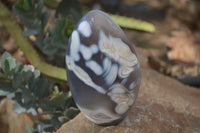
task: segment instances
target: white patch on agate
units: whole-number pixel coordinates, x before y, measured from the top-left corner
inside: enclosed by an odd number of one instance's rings
[[[111,122],[120,118],[120,116],[113,113],[108,109],[103,107],[101,107],[93,109],[92,110],[81,107],[78,104],[77,106],[86,117],[93,122],[97,124],[102,124]]]
[[[66,55],[65,59],[66,61],[67,67],[69,70],[73,70],[73,69],[75,65],[73,59],[67,55]]]
[[[128,78],[124,78],[121,82],[121,84],[125,85],[128,80]]]
[[[92,52],[90,48],[83,45],[80,45],[80,51],[82,55],[85,60],[89,60],[92,56]]]
[[[131,108],[126,104],[120,104],[116,106],[115,111],[119,114],[123,114],[129,110],[127,109]]]
[[[111,85],[115,80],[117,76],[118,70],[118,66],[115,64],[114,63],[111,67],[111,68],[108,74],[106,75],[105,80],[108,85]]]
[[[132,53],[130,48],[129,48],[127,44],[126,44],[119,38],[111,37],[113,36],[109,35],[108,38],[101,29],[100,33],[99,40],[99,46],[101,51],[118,62],[121,64],[129,66],[133,66],[137,64],[138,63],[136,55]]]
[[[92,61],[88,61],[85,63],[86,67],[87,67],[93,71],[96,75],[101,75],[103,72],[102,68],[96,61],[90,60]]]
[[[79,61],[80,59],[80,57],[78,53],[79,52],[80,44],[80,40],[78,32],[76,30],[72,32],[71,40],[70,51],[70,55],[75,61]]]
[[[129,86],[130,89],[134,89],[136,86],[136,82],[134,80]]]
[[[115,102],[116,104],[117,102],[117,105],[115,109],[115,110],[118,114],[122,114],[126,112],[133,103],[134,102],[131,96],[128,92],[126,88],[120,84],[116,84],[114,85],[109,88],[110,92],[107,94],[110,96],[111,100]]]
[[[94,54],[98,53],[99,49],[97,45],[96,44],[92,44],[90,47],[91,50],[93,54]]]
[[[124,89],[120,87],[117,87],[111,90],[113,91],[110,93],[118,94],[116,93],[121,93],[119,94],[124,93],[125,93],[125,90]]]
[[[77,76],[78,78],[79,76],[79,80],[80,79],[86,84],[93,88],[99,92],[103,94],[107,93],[106,92],[103,88],[95,84],[90,77],[87,72],[86,72],[81,68],[79,66],[75,66],[74,70],[73,71]]]
[[[120,38],[117,38],[113,37],[110,35],[107,37],[103,31],[101,30],[99,34],[99,47],[101,51],[111,58],[120,63],[121,66],[119,70],[119,75],[121,78],[125,78],[129,76],[130,73],[134,70],[133,67],[138,64],[138,61],[136,55],[133,53],[132,52],[128,45],[123,42]]]
[[[104,71],[104,75],[103,75],[105,78],[106,74],[107,76],[110,71],[112,64],[111,60],[110,59],[106,57],[105,59],[104,57],[103,63]]]
[[[105,90],[100,86],[99,86],[93,82],[91,78],[87,72],[86,72],[80,67],[74,63],[73,59],[69,56],[67,54],[66,59],[66,63],[69,70],[73,71],[76,76],[87,85],[93,88],[97,91],[103,94],[107,93],[106,92],[106,90]]]
[[[134,69],[135,68],[126,66],[122,66],[119,68],[119,72],[118,75],[123,78],[125,78],[129,76],[132,71],[133,73]]]
[[[85,20],[86,21],[81,22],[78,27],[78,31],[82,33],[80,34],[82,34],[86,37],[90,37],[90,36],[92,33],[91,28],[89,23]]]

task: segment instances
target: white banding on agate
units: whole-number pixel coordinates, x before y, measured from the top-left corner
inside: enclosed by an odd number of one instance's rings
[[[107,108],[101,107],[90,110],[83,107],[80,107],[78,104],[77,106],[86,117],[93,122],[99,124],[108,123],[120,118],[119,115],[117,115],[113,113],[109,110]]]
[[[120,104],[115,107],[115,111],[119,114],[123,114],[129,110],[127,109],[131,108],[126,104]]]
[[[118,68],[117,64],[113,64],[111,67],[111,68],[109,72],[105,77],[105,82],[109,85],[111,85],[115,80],[117,78]]]
[[[79,61],[80,59],[80,57],[78,53],[79,52],[80,44],[80,38],[78,33],[76,30],[72,32],[71,39],[70,51],[70,55],[75,61]]]
[[[103,72],[102,68],[96,61],[92,60],[88,61],[85,63],[86,67],[87,67],[91,70],[97,75],[101,75]]]
[[[66,55],[65,59],[66,63],[68,69],[73,71],[74,67],[75,66],[74,61],[70,56]]]
[[[76,76],[83,82],[87,85],[91,87],[100,93],[104,94],[106,93],[106,89],[105,91],[101,86],[99,86],[93,82],[91,78],[87,72],[85,71],[80,67],[74,63],[73,59],[69,56],[67,54],[66,59],[66,63],[69,70],[73,71]]]
[[[86,37],[90,37],[92,33],[92,31],[89,23],[87,22],[89,21],[84,20],[86,21],[81,22],[78,27],[78,31],[83,35]]]
[[[131,51],[131,50],[128,46],[128,45],[123,42],[120,38],[117,38],[113,37],[110,35],[107,37],[101,29],[99,37],[99,46],[101,51],[118,62],[124,65],[133,66],[137,64],[138,63],[137,58]]]
[[[136,86],[136,82],[134,81],[129,85],[129,89],[134,89]]]
[[[110,71],[112,64],[111,60],[109,58],[105,57],[103,61],[104,74],[103,77],[106,77]]]
[[[116,94],[120,94],[125,93],[125,90],[121,87],[117,87],[117,86],[113,89],[112,89],[111,93]]]
[[[128,77],[130,73],[134,70],[133,67],[134,66],[138,63],[136,55],[133,53],[132,52],[128,45],[123,42],[120,38],[117,38],[113,37],[110,35],[107,37],[103,31],[101,30],[99,34],[99,47],[101,51],[111,58],[115,60],[115,61],[120,63],[119,76],[122,78]]]
[[[115,102],[116,104],[117,102],[117,105],[115,109],[115,110],[118,114],[122,114],[126,112],[133,103],[133,100],[131,96],[128,92],[128,91],[125,87],[120,84],[116,84],[114,85],[109,88],[109,92],[108,95],[110,96],[111,100]]]
[[[83,45],[84,44],[80,45],[80,51],[84,59],[87,60],[91,59],[93,53],[92,52],[90,48],[85,46]]]
[[[124,78],[121,82],[121,84],[125,85],[128,80],[128,78]]]
[[[119,71],[118,75],[122,78],[127,78],[131,73],[132,71],[133,73],[134,69],[135,68],[126,66],[122,66],[119,68]]]

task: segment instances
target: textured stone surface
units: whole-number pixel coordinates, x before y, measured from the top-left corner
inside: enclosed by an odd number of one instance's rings
[[[195,88],[189,87],[182,84],[178,82],[173,79],[160,74],[153,70],[148,67],[148,52],[141,49],[136,49],[139,59],[141,66],[141,72],[142,76],[141,87],[138,98],[135,104],[124,121],[118,125],[114,126],[110,126],[102,127],[104,126],[99,126],[87,120],[81,112],[77,117],[62,126],[56,133],[118,133],[141,133],[174,133],[178,132],[185,133],[195,133],[200,132],[200,91]]]
[[[40,119],[49,119],[49,116],[47,115],[40,115],[34,116],[31,114],[18,114],[12,111],[14,101],[6,98],[5,98],[0,101],[0,133],[26,133],[25,126],[27,124],[31,127],[33,127],[34,122]]]
[[[10,100],[5,98],[6,99],[3,99],[0,103],[0,133],[23,133],[27,132],[25,130],[25,125],[26,123],[30,125],[31,126],[33,126],[33,121],[34,121],[33,117],[30,117],[31,115],[30,116],[26,114],[18,114],[12,111],[12,109],[14,101]]]

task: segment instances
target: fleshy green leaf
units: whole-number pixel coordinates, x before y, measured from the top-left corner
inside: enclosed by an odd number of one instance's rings
[[[38,114],[35,107],[30,107],[29,110],[28,108],[26,112],[29,113],[30,113],[35,116]]]
[[[43,31],[48,21],[49,16],[49,12],[44,12],[42,15],[41,20],[42,18],[42,23],[41,23]]]
[[[36,16],[39,17],[41,16],[43,5],[43,0],[38,0],[40,1],[36,4],[35,13],[36,11]]]
[[[13,104],[13,110],[14,112],[19,114],[24,113],[26,112],[26,108],[25,108],[17,102]]]
[[[15,97],[15,92],[13,92],[8,94],[7,93],[7,98],[10,99],[14,99]]]
[[[10,93],[14,92],[15,90],[12,86],[12,84],[11,83],[6,81],[0,80],[0,96],[5,96],[9,94]]]
[[[36,70],[35,70],[33,74],[34,79],[40,78],[39,77],[40,75],[40,71]]]
[[[1,57],[1,67],[4,72],[6,71],[5,68],[5,61],[8,57],[12,56],[7,52],[4,52],[2,56]]]
[[[62,94],[58,96],[52,100],[45,99],[40,101],[40,106],[45,114],[45,112],[49,113],[47,112],[53,112],[57,110],[58,109],[62,109],[66,107],[64,106],[66,101],[66,96],[63,94]]]
[[[21,100],[23,104],[26,104],[30,102],[31,101],[31,97],[32,97],[30,93],[27,89],[24,89],[22,93],[22,99]]]
[[[51,120],[41,120],[37,122],[34,124],[34,131],[47,132],[52,132],[54,128],[54,125],[53,125]]]
[[[25,65],[22,71],[22,75],[25,82],[27,82],[31,77],[34,71],[34,67],[30,65]]]
[[[16,66],[16,63],[14,58],[10,57],[9,57],[5,60],[4,65],[5,69],[5,73],[10,74],[12,74],[13,73]]]
[[[51,45],[46,47],[43,49],[43,52],[47,55],[51,57],[57,52],[57,48],[56,48]]]
[[[24,36],[27,37],[25,36],[35,35],[39,33],[40,32],[39,29],[29,29],[25,31],[22,33],[22,36]]]
[[[15,73],[13,78],[12,85],[13,88],[17,89],[20,85],[22,81],[22,78],[20,73],[18,72],[16,73]]]
[[[12,99],[17,101],[20,102],[22,98],[22,92],[21,88],[18,88],[14,93],[14,95],[11,94],[10,98],[11,96],[11,100]]]
[[[35,116],[38,114],[37,109],[35,102],[30,102],[30,104],[29,102],[27,106],[26,104],[26,109],[27,107],[26,112],[29,113],[30,113]]]
[[[34,94],[36,98],[40,98],[47,97],[50,93],[50,89],[49,89],[51,85],[48,81],[49,80],[44,79],[41,79],[37,80],[34,91]]]
[[[29,125],[26,123],[25,128],[27,133],[33,133]]]
[[[23,68],[23,67],[22,63],[18,62],[16,64],[15,72],[18,73],[16,72],[21,72]]]
[[[79,109],[72,107],[71,107],[65,111],[64,114],[66,116],[70,119],[72,119],[81,111]]]

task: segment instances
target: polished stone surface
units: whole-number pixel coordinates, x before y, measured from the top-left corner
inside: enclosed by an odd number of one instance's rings
[[[82,18],[74,29],[70,38],[66,57],[67,73],[69,86],[76,104],[85,116],[90,120],[97,124],[104,125],[118,124],[127,114],[134,102],[137,96],[140,85],[141,76],[140,75],[140,66],[134,49],[124,33],[121,29],[108,15],[101,11],[93,10],[88,13]]]

